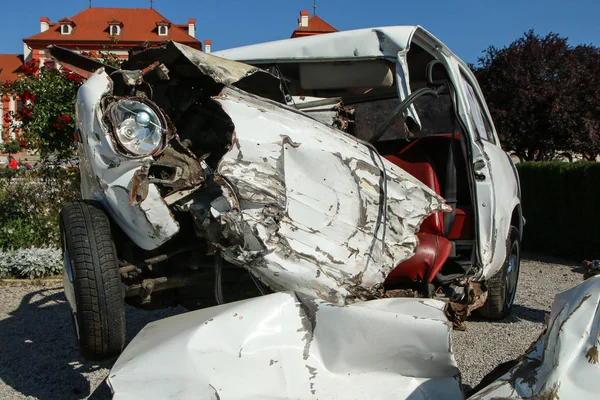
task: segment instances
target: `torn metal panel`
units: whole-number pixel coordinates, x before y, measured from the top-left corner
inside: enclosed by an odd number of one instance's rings
[[[289,399],[429,399],[433,398],[462,399],[458,369],[451,351],[450,328],[443,313],[444,303],[433,300],[405,299],[383,299],[342,307],[291,293],[278,293],[184,314],[148,324],[129,345],[113,367],[107,380],[116,400],[139,399]]]
[[[350,126],[354,123],[353,119],[354,109],[345,108],[340,98],[319,98],[303,96],[293,96],[292,101],[287,104],[301,110],[318,121],[330,126],[338,129],[344,132],[348,132]]]
[[[197,79],[204,82],[203,90],[208,91],[215,90],[206,83],[213,83],[219,86],[216,90],[222,85],[233,85],[245,90],[252,87],[256,93],[262,96],[279,101],[283,101],[283,94],[280,89],[280,82],[279,78],[257,67],[215,56],[176,42],[169,41],[159,46],[149,47],[141,46],[130,53],[130,57],[123,65],[123,70],[142,70],[150,65],[158,63],[163,64],[168,71],[170,79]]]
[[[230,201],[231,212],[220,212],[220,220],[231,241],[236,243],[223,251],[223,256],[232,263],[243,266],[274,290],[293,290],[340,304],[377,297],[385,278],[396,265],[412,256],[418,244],[416,233],[422,221],[433,212],[447,209],[443,199],[409,174],[383,159],[387,174],[386,194],[382,192],[383,177],[381,160],[364,145],[338,131],[307,118],[300,112],[244,93],[233,88],[226,88],[215,99],[231,117],[236,127],[235,143],[220,161],[216,172],[233,187],[239,207]],[[383,211],[383,195],[388,209]]]
[[[198,72],[213,79],[217,83],[228,85],[232,84],[260,70],[258,68],[235,61],[228,60],[215,56],[176,42],[169,41],[160,46],[140,48],[132,53],[129,59],[123,68],[132,70],[141,69],[158,62],[163,63],[175,71],[181,72],[184,68],[185,64],[180,57],[182,56],[195,66]],[[147,61],[152,58],[156,59],[152,62]]]
[[[594,277],[556,296],[552,309],[546,331],[532,347],[509,372],[471,397],[472,400],[503,398],[514,399],[528,398],[569,399],[596,399],[600,390],[600,365],[598,361],[598,348],[600,344],[600,277]]]

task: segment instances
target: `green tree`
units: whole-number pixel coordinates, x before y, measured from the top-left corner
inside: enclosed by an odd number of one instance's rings
[[[560,153],[567,154],[578,153],[593,160],[600,151],[599,129],[600,125],[600,99],[596,94],[600,89],[600,78],[597,73],[600,62],[600,50],[592,46],[570,46],[566,39],[552,32],[544,37],[537,35],[531,30],[504,48],[489,47],[485,51],[474,70],[486,98],[504,147],[515,152],[523,160],[548,161]]]

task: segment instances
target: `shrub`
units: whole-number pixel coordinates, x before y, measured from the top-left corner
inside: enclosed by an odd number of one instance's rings
[[[0,150],[4,152],[4,153],[13,154],[18,153],[21,149],[20,144],[14,139],[10,141],[3,144],[0,144]]]
[[[52,246],[47,248],[16,249],[14,250],[0,250],[0,278],[25,278],[32,279],[56,275],[62,273],[62,255],[61,250],[57,247]]]
[[[525,250],[537,251],[560,256],[569,257],[579,260],[600,258],[600,213],[597,208],[597,201],[600,197],[600,163],[590,162],[567,163],[561,162],[526,162],[518,165],[522,191],[523,213],[527,221],[524,231],[523,246]]]
[[[8,111],[7,118],[12,121],[11,129],[20,132],[20,136],[32,150],[36,148],[40,150],[40,154],[43,159],[53,156],[59,159],[67,159],[72,157],[75,149],[73,137],[76,93],[83,80],[80,76],[66,68],[58,69],[40,66],[37,60],[33,59],[23,65],[21,75],[16,79],[0,86],[0,93],[5,95],[15,100],[20,100],[22,105],[17,111]]]
[[[64,204],[80,197],[79,190],[79,169],[50,168],[50,169],[31,170],[27,171],[21,170],[16,173],[0,175],[0,249],[39,247],[43,248],[51,245],[58,246],[60,242],[58,215]]]

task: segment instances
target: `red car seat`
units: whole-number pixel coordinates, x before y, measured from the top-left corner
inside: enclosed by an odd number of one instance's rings
[[[444,237],[444,222],[443,213],[436,212],[424,220],[417,234],[419,242],[416,252],[411,258],[399,264],[386,278],[386,283],[390,284],[408,282],[431,282],[447,260],[452,247],[450,241]],[[432,161],[416,144],[421,139],[417,139],[396,154],[384,155],[385,158],[412,175],[437,193],[441,194],[440,185]]]

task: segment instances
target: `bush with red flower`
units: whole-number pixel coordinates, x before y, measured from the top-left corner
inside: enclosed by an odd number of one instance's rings
[[[22,68],[22,73],[27,76],[31,76],[36,75],[39,70],[39,61],[35,59],[33,59],[23,64]]]
[[[65,68],[61,70],[40,65],[35,59],[24,64],[22,68],[23,73],[17,80],[6,83],[0,87],[0,93],[21,101],[18,110],[11,112],[9,117],[12,123],[11,128],[19,132],[21,139],[25,140],[30,149],[39,148],[42,158],[55,157],[59,159],[67,159],[73,156],[75,148],[73,140],[75,105],[76,93],[84,78]]]

